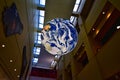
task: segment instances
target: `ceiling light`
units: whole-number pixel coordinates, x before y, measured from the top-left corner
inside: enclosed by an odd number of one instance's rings
[[[20,76],[21,75],[17,75],[18,79]]]
[[[4,49],[5,45],[5,44],[3,44],[2,46]]]
[[[13,61],[14,60],[10,60],[11,64]]]
[[[105,14],[104,10],[102,13],[103,14]]]
[[[72,23],[68,20],[60,18],[55,18],[57,19],[54,19],[50,21],[46,24],[41,32],[42,32],[41,37],[42,37],[41,42],[42,44],[49,53],[54,55],[58,55],[60,56],[68,53],[72,51],[75,47],[77,43],[78,39],[78,34],[76,29]],[[48,27],[50,28],[47,28]]]
[[[107,18],[108,19],[110,17],[111,13],[108,13]]]
[[[94,31],[95,29],[96,28],[91,29]]]
[[[14,71],[17,71],[17,69],[14,69]]]
[[[99,32],[99,31],[98,29],[96,32],[96,36]]]
[[[117,29],[120,29],[120,26],[117,26]]]

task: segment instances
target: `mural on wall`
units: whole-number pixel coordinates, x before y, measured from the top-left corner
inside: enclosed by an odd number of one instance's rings
[[[23,24],[21,22],[18,11],[17,12],[17,8],[14,2],[11,6],[6,8],[3,12],[3,21],[4,27],[5,35],[8,36],[15,34],[21,34],[23,30]]]

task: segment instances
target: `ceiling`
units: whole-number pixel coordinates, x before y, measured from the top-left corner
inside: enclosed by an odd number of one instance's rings
[[[46,0],[46,4],[45,9],[46,13],[45,14],[45,23],[50,20],[54,19],[55,18],[62,18],[69,19],[72,13],[74,5],[76,0]]]

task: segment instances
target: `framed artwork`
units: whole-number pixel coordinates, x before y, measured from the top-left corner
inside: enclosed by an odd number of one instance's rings
[[[11,6],[6,8],[3,12],[3,21],[4,27],[5,35],[8,36],[15,34],[21,34],[23,30],[23,24],[21,22],[18,11],[17,12],[17,8],[14,2]]]

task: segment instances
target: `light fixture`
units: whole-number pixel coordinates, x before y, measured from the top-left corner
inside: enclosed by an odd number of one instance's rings
[[[2,46],[4,49],[5,45],[5,44],[3,44]]]
[[[120,29],[120,26],[117,26],[117,29]]]
[[[17,75],[18,79],[20,76],[21,75]]]
[[[57,18],[55,19],[54,19],[50,21],[46,24],[41,32],[42,32],[41,36],[41,40],[42,44],[48,52],[54,55],[63,55],[68,53],[72,51],[75,47],[77,43],[78,39],[78,34],[76,29],[73,25],[69,20],[66,20],[61,18]]]
[[[99,32],[99,30],[96,30],[96,36]]]
[[[92,28],[93,32],[95,29],[96,28]]]
[[[11,64],[13,61],[14,60],[10,60]]]
[[[104,10],[102,13],[103,14],[105,14]]]
[[[17,71],[17,69],[14,69],[14,71]]]
[[[110,17],[111,13],[108,13],[107,15],[107,19]]]

